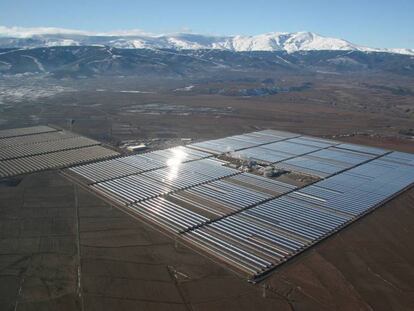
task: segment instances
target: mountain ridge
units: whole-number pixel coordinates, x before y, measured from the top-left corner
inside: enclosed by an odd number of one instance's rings
[[[160,49],[183,50],[225,50],[235,52],[262,51],[283,51],[290,53],[301,51],[343,51],[380,52],[410,55],[414,56],[414,49],[371,48],[355,44],[343,39],[328,37],[311,32],[272,32],[250,36],[235,35],[231,36],[220,36],[189,33],[164,34],[158,35],[143,32],[139,30],[98,33],[75,30],[55,28],[28,28],[0,26],[0,48],[30,48],[64,46],[105,46],[128,49]]]
[[[105,46],[63,46],[25,49],[18,48],[10,49],[0,49],[0,78],[15,75],[39,74],[58,78],[71,77],[112,76],[127,76],[188,77],[205,77],[209,79],[229,75],[239,77],[264,73],[285,74],[309,74],[326,73],[343,74],[354,73],[363,74],[368,73],[373,74],[382,72],[392,73],[414,77],[414,56],[386,53],[369,53],[357,51],[302,51],[290,53],[283,51],[265,51],[235,52],[227,50],[183,50],[145,49],[121,49]]]

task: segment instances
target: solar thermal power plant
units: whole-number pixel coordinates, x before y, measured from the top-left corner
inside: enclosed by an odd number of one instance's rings
[[[102,147],[100,142],[84,137],[68,131],[60,130],[47,126],[36,126],[32,127],[4,130],[0,130],[0,178],[9,177],[32,172],[48,169],[66,167],[72,165],[98,160],[119,155],[120,154],[107,148]]]
[[[254,282],[260,281],[279,265],[371,211],[413,185],[414,181],[414,154],[344,143],[337,141],[272,130],[265,130],[161,150],[80,165],[64,169],[62,173],[116,206],[165,232]],[[252,163],[264,167],[270,166],[278,170],[313,177],[308,183],[298,184],[284,178],[259,176],[258,171],[246,172],[233,164],[244,162]]]

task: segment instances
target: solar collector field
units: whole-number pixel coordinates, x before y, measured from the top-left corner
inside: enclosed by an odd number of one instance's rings
[[[320,150],[301,156],[279,162],[276,167],[293,171],[325,178],[332,175],[350,168],[354,166],[370,160],[377,157],[371,154],[362,153],[354,151],[340,149],[335,147],[331,147],[326,149]]]
[[[149,171],[101,182],[95,183],[90,187],[105,194],[118,202],[128,205],[170,193],[179,190],[205,183],[225,177],[240,173],[239,171],[229,168],[223,166],[223,162],[210,159],[200,159],[202,160],[184,163],[173,163],[169,166]],[[76,172],[78,168],[71,168],[70,172]]]
[[[67,131],[59,130],[46,126],[37,126],[35,127],[6,130],[0,131],[0,178],[13,176],[47,169],[58,168],[116,156],[118,153],[109,149],[102,147],[99,142]]]
[[[86,162],[99,160],[119,155],[115,152],[101,146],[92,146],[83,148],[56,152],[19,158],[8,160],[0,161],[0,177],[6,177],[29,173],[42,170],[58,168],[79,164]]]
[[[118,158],[102,162],[98,162],[84,165],[72,169],[72,171],[88,180],[90,184],[132,175],[165,167],[171,165],[175,165],[204,158],[210,157],[211,155],[207,153],[187,148],[182,146],[179,146],[163,150],[159,150],[142,154],[123,157]]]
[[[0,130],[0,139],[5,138],[16,137],[21,136],[34,135],[49,132],[54,132],[59,131],[54,128],[47,126],[36,126],[32,127],[20,128],[12,129]]]
[[[332,177],[245,210],[238,213],[211,223],[207,224],[185,234],[187,239],[201,245],[205,249],[216,255],[222,253],[237,267],[246,272],[254,270],[253,274],[256,278],[266,273],[270,269],[301,250],[305,246],[310,246],[343,226],[376,207],[400,191],[411,185],[414,181],[414,171],[410,166],[414,157],[413,155],[403,154],[398,157],[405,163],[395,163],[396,155],[392,153],[356,167]],[[301,247],[290,249],[276,240],[269,242],[269,232],[277,232],[277,237],[287,238],[303,243]],[[264,245],[252,243],[258,239],[265,240],[276,248],[284,251],[283,256],[276,252],[272,258],[262,249]],[[239,222],[241,217],[250,230],[235,234],[239,230],[230,225]],[[234,248],[228,248],[229,240],[228,236],[233,230]],[[265,229],[260,236],[253,230],[262,225]]]
[[[107,193],[108,196],[113,198],[117,201],[121,202],[126,205],[128,205],[145,200],[163,195],[175,190],[177,189],[167,184],[161,183],[141,175],[131,175],[125,177],[98,183],[91,186],[94,189],[103,193]]]
[[[297,137],[300,135],[285,132],[270,130],[265,130],[265,131],[249,133],[241,135],[237,135],[229,137],[197,143],[192,144],[187,146],[193,149],[200,150],[214,154],[218,155],[219,154],[245,149],[261,145],[284,140],[291,138]]]
[[[74,133],[66,131],[56,131],[52,132],[42,133],[38,134],[4,138],[0,139],[0,148],[11,146],[25,145],[29,144],[45,142],[50,141],[56,141],[69,138],[77,137],[78,135]]]
[[[87,178],[90,188],[134,213],[223,262],[233,269],[248,276],[251,280],[258,280],[283,262],[345,226],[359,217],[377,207],[414,183],[414,155],[352,144],[345,144],[335,141],[269,130],[193,144],[178,152],[171,149],[70,168],[66,172]],[[298,187],[288,183],[243,172],[229,167],[229,163],[213,157],[224,153],[237,158],[254,159],[296,172],[318,176],[323,179],[303,187]],[[89,173],[85,173],[86,166],[92,168]],[[192,154],[183,158],[183,153]]]
[[[271,164],[295,158],[299,156],[308,154],[334,146],[338,144],[337,142],[305,136],[299,137],[292,136],[285,139],[271,143],[266,144],[233,152],[230,154],[235,158],[246,160],[251,160],[263,163]]]
[[[209,217],[214,219],[214,216],[223,216],[271,198],[271,195],[253,190],[243,186],[233,184],[224,179],[196,186],[171,195],[172,199],[178,200],[178,202],[188,203],[188,205],[193,206],[192,210],[199,209],[201,214],[213,214]],[[203,213],[204,211],[208,213]]]
[[[0,149],[0,160],[5,160],[9,159],[18,158],[40,154],[52,153],[53,152],[79,148],[96,145],[99,145],[100,143],[94,140],[83,137],[73,137],[62,140],[51,141],[29,144],[12,146],[4,147]]]

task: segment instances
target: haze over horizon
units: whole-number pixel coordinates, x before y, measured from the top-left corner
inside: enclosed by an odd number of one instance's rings
[[[10,1],[5,0],[0,3],[0,24],[7,27],[52,27],[73,29],[97,33],[133,29],[138,29],[151,33],[175,33],[180,32],[217,35],[254,35],[272,32],[292,32],[305,31],[314,32],[325,36],[339,38],[364,46],[387,48],[414,48],[414,22],[410,13],[414,11],[413,1],[399,0],[391,2],[385,1],[378,1],[374,4],[357,1],[340,2],[319,0],[308,3],[297,1],[289,3],[278,1],[259,0],[252,4],[241,5],[239,1],[226,1],[225,3],[214,0],[208,3],[183,0],[178,3],[171,3],[163,1],[153,1],[149,3],[142,1],[123,1],[114,8],[114,1],[84,1],[74,0],[63,7],[57,2],[46,0],[41,3],[25,0]]]

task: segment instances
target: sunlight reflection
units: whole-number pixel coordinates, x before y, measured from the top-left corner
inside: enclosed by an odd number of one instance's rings
[[[179,148],[174,148],[176,149],[172,149],[173,156],[171,158],[167,160],[167,165],[169,168],[168,177],[167,175],[168,180],[172,180],[177,178],[179,169],[181,164],[185,161],[187,157],[187,153],[181,149]]]

